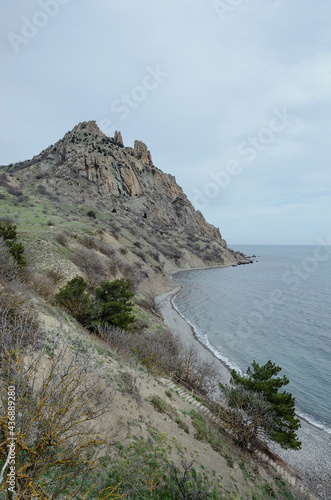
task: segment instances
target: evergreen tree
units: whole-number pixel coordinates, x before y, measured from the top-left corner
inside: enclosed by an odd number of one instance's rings
[[[134,294],[130,291],[128,283],[123,279],[118,279],[111,282],[107,281],[102,281],[99,286],[95,291],[95,299],[97,307],[97,321],[104,324],[106,323],[126,329],[128,329],[130,324],[134,321],[134,317],[131,313],[133,306],[129,299],[133,297]]]
[[[279,393],[279,389],[288,384],[290,380],[284,375],[281,377],[276,377],[281,370],[281,367],[277,366],[269,360],[265,365],[261,366],[253,360],[252,367],[248,367],[246,375],[241,375],[233,369],[232,374],[231,383],[236,386],[240,386],[255,393],[261,393],[272,406],[275,414],[272,431],[270,433],[271,439],[279,443],[283,448],[300,449],[302,444],[297,438],[296,432],[300,427],[300,422],[295,413],[295,399],[291,393],[284,391]]]
[[[89,326],[91,319],[91,300],[86,292],[87,284],[81,276],[77,276],[66,283],[64,287],[60,289],[59,293],[55,297],[56,302],[60,305],[76,318],[79,322],[85,326]]]
[[[22,243],[18,242],[17,239],[16,226],[6,221],[0,223],[0,237],[2,237],[6,244],[9,250],[9,252],[17,263],[23,266],[27,264],[25,257],[23,255],[24,251],[24,247]]]

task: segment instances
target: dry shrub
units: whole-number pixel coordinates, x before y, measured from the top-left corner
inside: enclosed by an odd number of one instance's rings
[[[10,284],[0,290],[0,339],[2,356],[6,351],[11,352],[17,349],[32,343],[34,343],[39,329],[37,319],[37,315],[30,300],[24,291],[23,286],[16,284]]]
[[[242,387],[222,386],[223,390],[223,397],[218,406],[219,410],[217,415],[222,419],[223,425],[226,428],[235,436],[237,443],[241,446],[252,450],[260,447],[263,442],[270,437],[270,433],[274,427],[275,423],[275,413],[272,406],[262,394],[252,392]]]
[[[158,334],[154,334],[146,336],[135,333],[129,333],[119,328],[99,325],[97,329],[100,335],[113,349],[121,354],[125,357],[136,357],[146,366],[149,371],[161,373],[169,372],[173,366],[171,361],[175,359],[176,353],[176,344],[170,332],[165,330]]]
[[[206,394],[210,393],[215,389],[218,379],[218,373],[215,363],[202,360],[199,356],[197,349],[193,346],[187,348],[177,339],[172,334],[169,330],[164,330],[160,333],[155,333],[147,335],[126,332],[118,328],[107,327],[99,325],[98,330],[101,337],[110,344],[113,349],[121,354],[125,357],[136,357],[147,369],[150,372],[157,375],[166,374],[173,374],[189,386],[202,394]]]
[[[51,302],[54,300],[56,289],[53,279],[47,276],[40,274],[30,274],[28,285],[30,290],[36,293],[41,297],[45,299],[46,301]]]
[[[20,267],[9,252],[9,249],[2,237],[0,237],[0,283],[5,282],[12,281],[19,278],[20,274]]]
[[[59,231],[53,234],[55,239],[62,245],[65,246],[67,246],[68,242],[68,238],[66,233],[63,231]]]
[[[202,360],[196,347],[191,345],[187,348],[182,347],[178,350],[176,367],[175,370],[175,375],[188,385],[202,394],[212,393],[214,391],[217,384],[218,372],[216,364],[212,361],[211,362]]]
[[[77,361],[68,350],[56,351],[54,359],[36,354],[25,356],[17,350],[7,357],[7,362],[2,374],[3,378],[9,380],[16,390],[16,407],[15,436],[16,456],[15,469],[17,498],[65,498],[73,500],[75,498],[96,498],[95,493],[100,493],[100,498],[106,498],[103,491],[97,492],[95,487],[87,484],[85,480],[87,475],[97,471],[100,466],[101,453],[116,435],[114,429],[100,430],[100,420],[105,414],[109,414],[114,397],[115,390],[95,373],[89,360]],[[5,409],[7,405],[7,392],[4,384],[0,400],[0,434],[8,437],[10,427]],[[0,442],[0,459],[5,462],[8,453],[7,439]],[[0,491],[5,492],[8,487],[8,475],[0,486]]]
[[[157,305],[155,300],[157,295],[155,292],[150,291],[146,293],[145,293],[143,297],[139,299],[139,300],[138,304],[145,309],[152,312],[154,314],[159,315],[157,308]]]
[[[92,237],[86,235],[82,238],[81,243],[84,247],[89,249],[93,249],[97,248],[95,243],[95,239]]]
[[[8,182],[7,175],[5,173],[1,173],[0,176],[0,186],[5,187],[7,188],[8,186]]]
[[[147,258],[145,252],[144,252],[140,250],[133,249],[132,251],[138,256],[136,257],[139,257],[143,262],[147,263]]]
[[[102,253],[106,256],[110,258],[115,254],[115,250],[108,245],[105,241],[100,240],[96,240],[96,247],[98,251]]]
[[[95,238],[88,236],[84,236],[81,242],[83,246],[89,249],[93,249],[97,250],[101,253],[110,258],[115,254],[115,250],[108,245],[105,241]]]
[[[107,267],[104,261],[100,255],[96,251],[92,249],[82,248],[77,248],[74,253],[71,259],[73,263],[74,263],[84,272],[89,289],[94,290],[105,277],[107,272]]]
[[[123,262],[119,256],[116,256],[113,260],[113,262],[129,284],[132,291],[136,291],[140,283],[145,279],[149,277],[149,275],[147,271],[140,268],[139,264],[130,265]]]
[[[47,271],[47,277],[53,280],[54,283],[56,284],[60,282],[64,279],[64,276],[61,271],[60,271],[56,269],[51,269]]]

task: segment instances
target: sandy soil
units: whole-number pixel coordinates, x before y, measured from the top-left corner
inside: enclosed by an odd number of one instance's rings
[[[291,465],[297,468],[305,477],[308,484],[325,500],[331,500],[331,435],[313,426],[301,419],[301,428],[298,434],[299,438],[302,442],[302,449],[298,451],[287,451],[274,444],[271,447],[274,451]],[[174,295],[179,292],[180,287],[177,288],[161,296],[157,297],[156,302],[167,326],[187,344],[193,344],[198,348],[202,358],[215,361],[218,365],[221,383],[227,383],[230,379],[230,374],[228,369],[208,350],[194,337],[194,333],[192,328],[179,314],[172,306],[171,300]]]

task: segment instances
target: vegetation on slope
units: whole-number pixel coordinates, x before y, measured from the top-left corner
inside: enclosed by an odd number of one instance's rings
[[[291,498],[290,488],[255,461],[248,452],[235,446],[232,439],[209,417],[161,383],[157,377],[175,375],[202,394],[208,394],[218,383],[213,365],[201,361],[198,352],[185,346],[167,330],[157,314],[153,297],[159,291],[169,286],[168,273],[187,261],[199,266],[204,262],[218,263],[218,251],[206,237],[179,231],[165,223],[163,227],[155,227],[143,209],[139,217],[118,204],[114,207],[99,196],[95,186],[83,178],[62,179],[40,174],[39,179],[25,177],[23,169],[0,176],[0,211],[7,216],[0,222],[15,227],[15,240],[23,244],[25,262],[19,262],[10,251],[12,247],[4,237],[0,237],[0,334],[2,347],[0,373],[2,380],[0,431],[0,469],[6,464],[8,431],[8,386],[16,386],[16,484],[17,498],[35,497],[44,498],[187,498],[244,499]],[[106,297],[113,282],[122,284],[121,292],[128,317],[115,319]],[[6,471],[0,486],[3,498],[11,498]],[[301,498],[297,491],[292,498]]]

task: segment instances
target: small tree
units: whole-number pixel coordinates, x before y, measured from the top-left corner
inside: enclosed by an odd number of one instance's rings
[[[86,291],[87,285],[81,276],[77,276],[69,281],[59,292],[55,297],[56,302],[64,308],[82,324],[86,326],[90,324],[91,316],[91,301]]]
[[[82,490],[87,494],[82,498],[94,498],[95,488],[84,483],[87,478],[100,467],[100,450],[108,448],[112,436],[100,431],[100,418],[110,412],[115,393],[113,388],[104,384],[101,378],[94,373],[87,358],[78,364],[65,349],[58,352],[53,360],[44,355],[20,351],[6,352],[7,366],[0,373],[1,384],[0,397],[0,460],[2,468],[0,474],[0,491],[4,496],[9,488],[7,471],[9,467],[8,455],[9,451],[8,442],[14,442],[16,454],[15,467],[15,486],[11,491],[15,490],[18,499],[29,498],[54,499],[58,498],[75,499]],[[7,386],[14,386],[17,394],[9,392],[9,396],[16,395],[16,414],[15,427],[7,416],[8,400]],[[111,493],[107,496],[99,493],[98,499],[122,497]],[[15,497],[10,495],[1,497],[6,499]],[[113,486],[111,490],[115,491],[117,487]],[[10,438],[14,435],[16,440]]]
[[[250,448],[251,451],[258,447],[262,440],[270,437],[270,433],[273,428],[275,414],[271,405],[262,394],[252,392],[247,390],[240,386],[236,387],[232,386],[222,386],[220,383],[220,387],[224,393],[225,399],[219,407],[219,414],[226,428],[233,433],[238,444],[244,448]]]
[[[249,367],[245,375],[241,375],[233,369],[232,374],[231,383],[235,386],[244,388],[255,393],[263,395],[267,401],[271,404],[274,414],[273,428],[270,432],[270,438],[280,444],[282,448],[301,449],[301,443],[297,438],[296,432],[300,427],[300,422],[295,413],[295,399],[291,393],[284,391],[279,393],[279,389],[288,384],[289,380],[285,375],[281,377],[275,377],[281,371],[281,367],[277,366],[269,360],[265,365],[261,366],[253,360],[252,368]]]
[[[95,320],[103,324],[107,323],[124,329],[128,329],[130,324],[134,321],[135,317],[131,313],[133,306],[129,299],[135,295],[130,290],[127,282],[123,279],[119,279],[111,282],[107,281],[102,281],[99,286],[95,291],[95,298],[97,311]]]
[[[8,221],[4,220],[0,222],[0,237],[2,237],[5,243],[9,249],[9,252],[16,262],[21,265],[26,265],[27,263],[25,258],[23,255],[24,251],[24,247],[22,243],[18,242],[17,239],[16,226]]]

